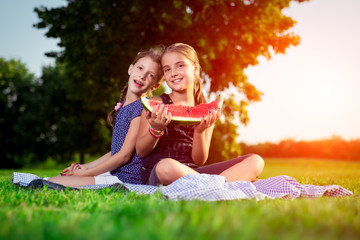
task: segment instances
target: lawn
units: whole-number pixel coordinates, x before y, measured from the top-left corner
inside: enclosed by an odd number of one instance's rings
[[[0,239],[360,239],[360,162],[350,162],[327,160],[303,159],[266,159],[266,168],[260,177],[265,178],[280,175],[288,175],[293,177],[303,184],[327,185],[334,184],[342,186],[352,191],[354,195],[350,197],[287,200],[283,199],[267,200],[242,200],[213,202],[191,201],[170,201],[163,198],[160,194],[152,195],[139,195],[132,193],[117,192],[109,189],[73,191],[56,191],[45,189],[25,189],[12,185],[10,181],[13,170],[0,170]],[[57,174],[60,170],[31,170],[25,169],[20,172],[30,172],[42,177]]]

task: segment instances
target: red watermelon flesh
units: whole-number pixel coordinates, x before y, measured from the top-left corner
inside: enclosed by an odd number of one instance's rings
[[[194,107],[178,105],[170,104],[168,106],[168,110],[171,114],[172,123],[177,124],[185,125],[196,124],[200,122],[202,117],[203,116],[207,117],[209,110],[213,108],[216,110],[222,107],[223,100],[221,96],[218,99],[209,103],[200,104]],[[142,104],[146,110],[152,112],[156,104],[161,104],[161,102],[155,101],[145,97],[141,97]]]

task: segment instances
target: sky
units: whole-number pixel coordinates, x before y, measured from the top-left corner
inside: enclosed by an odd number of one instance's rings
[[[305,140],[312,140],[329,138],[335,135],[348,140],[360,138],[360,96],[358,92],[360,88],[360,27],[359,0],[313,0],[302,4],[292,3],[289,8],[285,9],[284,13],[297,21],[296,26],[290,30],[301,37],[301,42],[298,46],[288,48],[285,54],[277,54],[269,61],[260,57],[259,64],[245,70],[249,80],[253,84],[264,94],[261,102],[251,104],[248,109],[251,122],[246,126],[241,126],[238,131],[239,135],[238,141],[253,144],[261,142],[277,142],[284,139]],[[40,30],[33,27],[34,23],[38,22],[38,18],[33,9],[42,5],[49,7],[57,7],[67,4],[62,0],[0,0],[0,57],[7,59],[13,58],[24,62],[29,70],[37,76],[41,74],[42,66],[52,64],[54,60],[45,56],[45,52],[60,50],[57,44],[60,40],[47,38],[45,34],[46,30]]]
[[[314,0],[299,4],[292,4],[284,13],[298,22],[292,30],[301,37],[300,45],[288,49],[285,55],[279,54],[269,61],[260,58],[260,64],[246,70],[250,82],[265,94],[261,102],[250,105],[249,110],[250,122],[247,127],[241,127],[239,131],[240,135],[240,141],[248,143],[267,142],[265,141],[277,142],[283,139],[306,140],[329,138],[335,135],[340,136],[347,140],[360,138],[360,49],[360,16],[357,12],[360,8],[360,0]]]

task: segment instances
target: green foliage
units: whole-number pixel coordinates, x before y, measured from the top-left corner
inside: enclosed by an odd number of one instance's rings
[[[242,149],[240,144],[236,140],[237,134],[237,129],[238,125],[234,123],[241,121],[241,122],[245,123],[249,121],[246,108],[247,103],[241,100],[239,105],[235,100],[234,94],[229,94],[229,98],[225,99],[222,109],[222,116],[216,123],[210,147],[209,158],[206,164],[210,164],[235,158],[242,154]]]
[[[147,49],[158,44],[168,45],[178,41],[190,44],[197,50],[204,73],[204,81],[210,82],[210,92],[217,92],[231,88],[242,100],[236,103],[231,110],[225,111],[226,119],[222,124],[227,125],[227,129],[234,130],[239,123],[245,124],[249,121],[246,109],[249,103],[260,100],[261,92],[248,80],[243,70],[250,65],[256,65],[259,55],[271,59],[271,52],[284,54],[286,47],[299,44],[299,37],[289,31],[295,23],[293,19],[282,14],[282,10],[289,6],[290,2],[303,2],[303,0],[278,0],[232,1],[228,0],[212,1],[207,0],[165,1],[143,1],[103,0],[73,1],[69,0],[67,6],[50,9],[42,7],[34,9],[41,20],[34,27],[47,29],[46,36],[60,39],[59,46],[63,47],[62,52],[51,52],[46,54],[67,65],[67,78],[64,83],[67,99],[75,102],[74,110],[83,127],[77,131],[78,137],[74,142],[80,142],[79,151],[88,152],[95,148],[89,144],[98,144],[89,140],[100,139],[99,122],[117,100],[120,90],[126,84],[128,66],[139,49]],[[234,141],[237,132],[233,131],[228,139]],[[232,114],[239,115],[239,121],[232,121]],[[231,150],[235,142],[228,142]],[[235,101],[233,96],[228,101]],[[83,144],[85,138],[88,142]],[[219,146],[220,142],[213,145]]]
[[[210,146],[209,157],[206,163],[207,165],[218,162],[232,159],[238,157],[242,154],[241,146],[236,142],[236,130],[237,126],[228,122],[217,121],[215,125],[216,132],[214,129],[213,135]]]
[[[244,94],[247,101],[255,101],[259,99],[259,94],[246,78],[242,70],[251,65],[256,65],[258,56],[271,57],[270,48],[277,53],[284,53],[287,46],[299,44],[299,37],[287,31],[296,23],[289,17],[283,15],[281,10],[289,6],[291,0],[279,1],[199,1],[120,1],[69,1],[67,6],[53,9],[42,7],[35,9],[41,20],[35,27],[42,28],[48,28],[47,37],[60,38],[60,46],[65,47],[63,52],[47,54],[70,63],[72,69],[82,80],[76,84],[84,85],[102,83],[109,83],[111,86],[104,86],[104,93],[113,92],[112,87],[121,86],[126,82],[125,78],[120,82],[113,82],[113,78],[125,77],[127,68],[133,57],[141,48],[146,49],[156,44],[163,44],[167,45],[176,42],[185,42],[195,47],[199,54],[204,72],[212,79],[211,86],[211,92],[226,89],[231,82],[240,92]]]
[[[34,102],[37,101],[34,93],[36,88],[34,77],[20,61],[14,60],[6,60],[0,57],[0,153],[2,161],[1,168],[17,167],[41,155],[37,150],[39,141],[38,137],[40,133],[39,128],[39,117],[36,113],[37,109],[34,109]]]
[[[108,189],[96,190],[68,191],[55,191],[47,189],[25,189],[12,185],[10,181],[12,170],[0,170],[0,239],[7,239],[116,239],[250,239],[358,239],[360,232],[359,163],[343,162],[308,159],[265,159],[266,167],[261,177],[263,178],[283,174],[292,174],[300,183],[320,185],[338,184],[354,192],[354,196],[337,198],[325,197],[317,199],[303,199],[287,200],[283,199],[251,200],[240,200],[213,202],[191,201],[168,201],[160,193],[151,196],[132,193],[127,194]],[[28,170],[41,177],[48,176],[58,173],[57,171]]]
[[[68,97],[66,85],[67,79],[66,69],[61,63],[54,66],[43,67],[41,79],[35,79],[33,74],[29,73],[25,65],[18,61],[14,60],[6,61],[0,57],[0,108],[1,112],[0,119],[0,150],[1,158],[3,163],[0,168],[13,168],[30,165],[41,162],[50,157],[61,162],[66,162],[73,157],[75,153],[88,152],[86,153],[94,154],[100,151],[104,152],[110,141],[109,136],[110,132],[104,120],[93,119],[88,113],[84,119],[77,114],[82,105],[82,101],[72,99]],[[96,133],[89,136],[86,140],[82,138],[88,130]],[[90,140],[97,144],[89,144]]]
[[[66,66],[62,64],[58,63],[54,66],[44,67],[42,73],[38,90],[44,96],[46,96],[46,100],[41,107],[47,114],[43,117],[44,124],[48,130],[48,142],[50,142],[48,156],[56,159],[61,162],[68,161],[77,153],[87,153],[94,154],[100,152],[105,152],[109,144],[109,140],[110,130],[105,121],[105,114],[99,119],[92,117],[93,111],[82,111],[84,103],[86,99],[81,100],[73,97],[68,93],[73,90],[68,86],[69,78]]]

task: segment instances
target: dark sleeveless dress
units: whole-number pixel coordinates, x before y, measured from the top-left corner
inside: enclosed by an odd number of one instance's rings
[[[194,126],[192,125],[188,125],[182,126],[169,124],[167,127],[167,133],[165,133],[163,137],[160,138],[156,146],[150,154],[143,158],[141,173],[141,178],[143,183],[146,183],[149,177],[150,173],[152,169],[161,159],[168,158],[172,158],[192,168],[198,167],[193,161],[191,156],[193,140]],[[160,96],[164,104],[173,104],[172,100],[168,94],[164,94]]]

